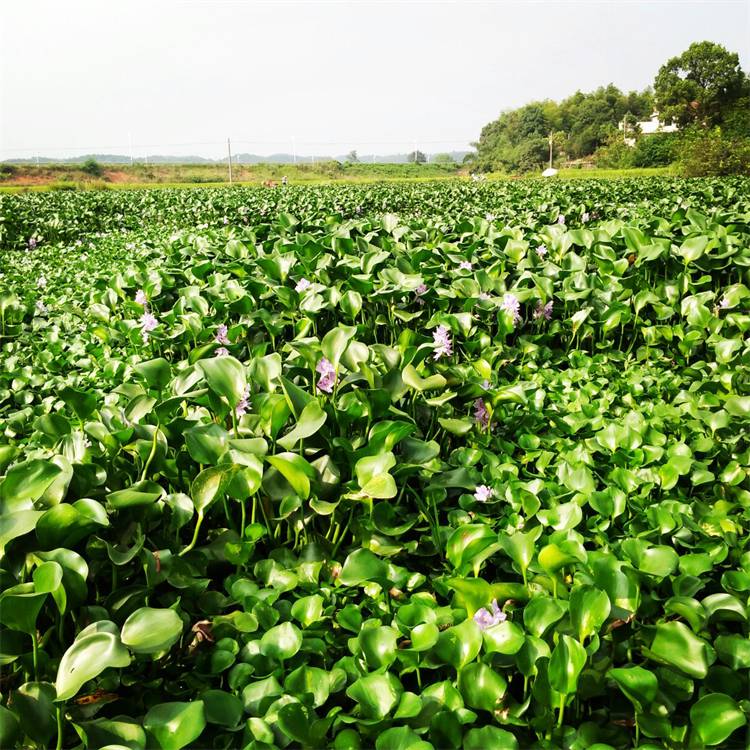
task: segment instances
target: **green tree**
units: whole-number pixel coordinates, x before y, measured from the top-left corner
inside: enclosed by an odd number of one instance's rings
[[[347,156],[347,161],[351,163],[358,163],[359,161],[357,151],[353,149],[354,150],[351,150]]]
[[[432,157],[431,161],[436,164],[443,164],[448,165],[456,163],[450,153],[438,153]]]
[[[407,159],[408,163],[426,163],[427,159],[426,155],[422,151],[417,150],[412,152],[408,154]]]
[[[682,54],[667,61],[660,69],[655,79],[654,90],[658,109],[662,118],[667,121],[685,125],[695,122],[711,127],[722,122],[724,112],[746,92],[748,81],[740,66],[738,55],[715,43],[705,41],[693,44]]]
[[[102,166],[93,158],[88,158],[81,166],[81,170],[87,174],[93,176],[98,177],[102,176],[103,172]]]

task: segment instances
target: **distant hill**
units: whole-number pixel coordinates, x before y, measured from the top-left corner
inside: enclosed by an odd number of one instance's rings
[[[91,158],[102,164],[131,164],[130,156],[118,154],[87,154],[87,155],[64,158],[43,157],[7,159],[0,163],[24,165],[45,164],[81,164]],[[228,162],[226,158],[212,159],[194,155],[179,156],[159,155],[148,155],[147,157],[141,156],[134,159],[135,163],[162,164],[219,164]],[[247,153],[240,153],[232,156],[233,164],[295,164],[294,154],[279,153],[266,156]],[[408,153],[383,155],[364,154],[357,156],[360,163],[392,163],[396,164],[407,163]],[[298,155],[295,160],[297,164],[311,163],[314,159],[316,163],[335,160],[341,162],[347,161],[347,155],[330,156],[324,155],[318,156]],[[460,164],[469,151],[442,152],[449,153],[455,162]],[[432,161],[436,154],[427,154],[428,161]]]

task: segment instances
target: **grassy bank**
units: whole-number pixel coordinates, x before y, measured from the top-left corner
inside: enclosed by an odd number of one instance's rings
[[[153,186],[212,186],[229,184],[228,167],[218,164],[194,165],[183,164],[155,165],[99,165],[99,174],[84,170],[81,165],[60,164],[42,165],[3,165],[0,169],[0,189],[98,189]],[[459,170],[458,165],[420,164],[355,164],[332,162],[322,162],[315,164],[284,164],[234,165],[232,171],[233,183],[255,185],[270,182],[280,183],[285,176],[290,184],[311,184],[340,181],[352,182],[403,179],[435,179],[456,176]]]

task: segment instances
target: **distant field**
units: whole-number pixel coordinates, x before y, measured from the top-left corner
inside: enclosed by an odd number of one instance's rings
[[[81,165],[1,165],[0,170],[0,189],[99,189],[153,186],[212,186],[228,184],[228,169],[221,165],[160,165],[148,166],[143,164],[127,165],[101,165],[101,174],[92,174],[84,170]],[[456,176],[459,172],[459,165],[423,164],[343,164],[336,162],[322,162],[315,164],[233,165],[233,182],[245,185],[257,185],[268,181],[280,183],[285,175],[291,184],[304,184],[343,181],[352,182],[399,179],[431,179]]]
[[[40,167],[25,165],[3,165],[0,169],[0,192],[8,193],[55,190],[84,190],[195,187],[224,187],[228,185],[228,171],[220,165],[167,165],[149,166],[138,164],[132,166],[114,165],[102,165],[102,175],[93,177],[77,165],[45,165]],[[413,181],[469,177],[469,169],[458,165],[420,164],[340,164],[336,162],[326,162],[318,164],[276,165],[240,165],[233,168],[233,183],[243,186],[259,185],[268,182],[279,183],[286,174],[289,184],[359,183],[402,180]],[[670,167],[658,168],[619,170],[593,169],[561,169],[558,177],[576,179],[604,179],[630,177],[675,176]],[[519,176],[495,173],[486,176],[491,180],[518,179]],[[522,179],[535,178],[538,174],[524,175]]]

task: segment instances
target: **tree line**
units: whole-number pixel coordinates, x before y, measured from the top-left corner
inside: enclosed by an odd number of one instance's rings
[[[679,56],[669,59],[657,72],[653,85],[642,91],[624,92],[612,84],[588,93],[578,92],[559,102],[548,100],[532,102],[516,109],[506,111],[482,129],[473,158],[473,168],[483,171],[525,172],[536,170],[548,163],[551,147],[555,166],[578,160],[594,161],[598,166],[610,167],[657,166],[679,161],[686,173],[750,172],[750,79],[741,68],[738,55],[715,43],[706,41],[695,43]],[[676,123],[678,133],[640,134],[636,123],[650,118],[655,110],[664,124]],[[625,133],[617,127],[624,122],[627,128],[627,137],[635,139],[635,147],[625,143]]]

